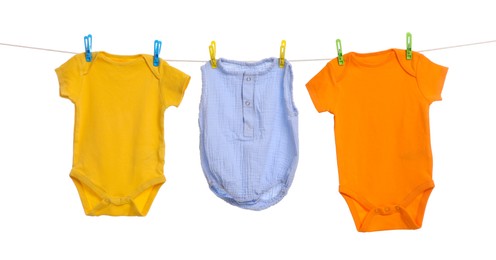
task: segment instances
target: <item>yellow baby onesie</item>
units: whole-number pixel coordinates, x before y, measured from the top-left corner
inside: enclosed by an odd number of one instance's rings
[[[123,216],[145,216],[148,212],[152,202],[160,187],[165,181],[163,170],[165,147],[164,141],[163,116],[166,107],[179,105],[189,82],[189,76],[161,60],[158,67],[153,66],[153,55],[120,56],[102,52],[94,52],[91,63],[85,60],[85,54],[77,54],[56,70],[60,86],[60,95],[71,100],[75,106],[75,115],[73,163],[70,175],[79,193],[86,215],[96,216],[100,215]]]

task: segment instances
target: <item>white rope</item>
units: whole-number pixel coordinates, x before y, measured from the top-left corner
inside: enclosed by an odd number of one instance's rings
[[[5,43],[0,43],[0,45],[11,47],[31,49],[35,50],[55,52],[61,53],[74,54],[78,54],[78,52],[75,52],[60,50],[44,48],[29,46],[13,44]],[[417,52],[425,52],[442,50],[454,48],[458,48],[476,45],[487,44],[492,43],[496,43],[496,40],[492,40],[488,41],[479,42],[456,45],[429,49],[421,50]],[[178,59],[168,59],[165,61],[172,62],[198,63],[208,62],[206,60],[200,60]],[[290,60],[290,62],[302,62],[323,61],[328,61],[333,58],[317,58],[315,59],[298,59]]]

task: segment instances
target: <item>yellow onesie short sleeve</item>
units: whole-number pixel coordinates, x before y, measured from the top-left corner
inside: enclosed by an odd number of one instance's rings
[[[185,74],[179,70],[173,67],[166,65],[161,66],[161,84],[160,84],[163,95],[163,100],[165,108],[172,106],[178,107],[181,102],[186,88],[189,83],[190,77]]]
[[[170,105],[179,106],[190,77],[161,60],[158,67],[153,66],[153,57],[149,55],[122,56],[109,54],[104,52],[94,52],[92,62],[86,62],[84,54],[78,54],[56,69],[60,87],[60,95],[70,99],[75,105],[74,152],[72,169],[70,175],[78,191],[85,213],[92,216],[104,215],[119,216],[146,216],[160,187],[165,181],[163,170],[165,149],[163,119],[164,110]]]
[[[81,58],[78,54],[70,59],[58,68],[56,70],[57,75],[59,80],[59,84],[60,88],[59,87],[61,97],[67,98],[74,102],[76,100],[81,89],[81,62],[82,64]]]

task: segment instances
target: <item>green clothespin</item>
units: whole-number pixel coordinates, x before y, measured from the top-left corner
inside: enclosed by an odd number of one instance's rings
[[[407,32],[406,37],[406,45],[407,43],[406,52],[406,58],[407,60],[411,60],[412,58],[412,36],[410,32]]]
[[[338,54],[337,61],[338,59],[338,63],[341,67],[344,63],[344,60],[342,52],[342,48],[341,41],[342,40],[338,39],[336,41],[336,46]]]

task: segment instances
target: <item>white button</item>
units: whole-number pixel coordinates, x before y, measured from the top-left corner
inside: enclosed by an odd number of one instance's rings
[[[247,76],[246,81],[250,81],[251,79],[252,78],[248,77]]]
[[[245,105],[248,106],[252,105],[251,104],[250,101],[245,101]]]

